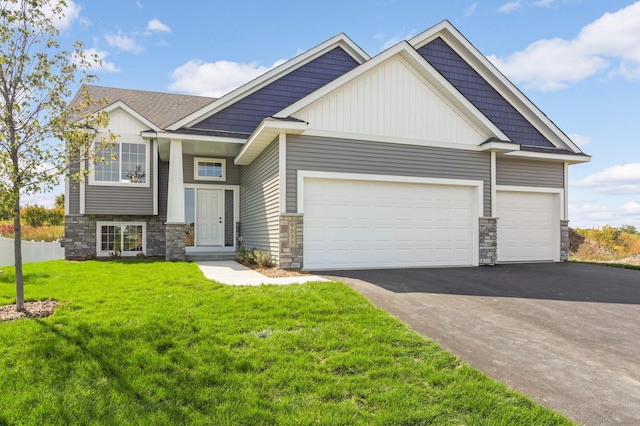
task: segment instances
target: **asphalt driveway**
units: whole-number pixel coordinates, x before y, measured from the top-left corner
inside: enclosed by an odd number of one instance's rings
[[[455,353],[466,362],[542,404],[565,414],[576,422],[591,425],[640,424],[640,271],[571,263],[549,263],[545,264],[519,264],[472,268],[369,270],[351,271],[323,271],[323,276],[349,284],[377,306],[397,316],[414,329]]]

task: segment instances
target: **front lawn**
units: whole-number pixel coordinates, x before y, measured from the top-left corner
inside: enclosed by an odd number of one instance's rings
[[[51,317],[40,319],[30,318],[0,323],[0,424],[240,424],[415,425],[419,424],[458,425],[571,424],[567,419],[535,404],[464,364],[377,308],[343,283],[318,283],[288,286],[226,287],[204,279],[195,264],[135,260],[106,262],[48,262],[24,265],[27,300],[52,298],[62,303]],[[13,270],[7,267],[0,275],[0,305],[15,303]]]

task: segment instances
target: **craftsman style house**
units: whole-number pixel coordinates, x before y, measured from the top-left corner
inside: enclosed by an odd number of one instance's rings
[[[116,160],[84,166],[90,169],[85,183],[67,186],[66,258],[143,254],[172,260],[234,253],[238,246],[268,250],[281,268],[329,269],[348,268],[443,266],[474,266],[499,262],[562,261],[568,254],[567,202],[568,166],[591,160],[447,21],[443,22],[410,40],[403,41],[372,58],[342,33],[218,99],[91,86],[86,87],[94,98],[108,98],[109,129],[119,137],[117,145],[103,154]]]

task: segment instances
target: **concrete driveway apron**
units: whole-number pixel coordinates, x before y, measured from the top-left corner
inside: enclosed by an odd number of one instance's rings
[[[322,276],[345,282],[364,295],[374,304],[398,317],[417,331],[458,355],[462,360],[530,397],[541,404],[565,414],[576,422],[589,425],[640,424],[640,271],[572,263],[498,265],[494,267],[341,271],[323,271]]]

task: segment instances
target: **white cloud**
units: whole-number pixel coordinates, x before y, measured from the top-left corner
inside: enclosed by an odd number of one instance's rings
[[[542,7],[548,7],[552,6],[555,2],[557,0],[538,0],[533,2],[533,6]]]
[[[138,0],[136,0],[136,4],[139,9],[142,9],[143,7],[142,3]]]
[[[90,62],[90,66],[86,69],[94,71],[103,71],[113,73],[119,72],[120,70],[114,63],[106,61],[105,59],[110,53],[94,48],[84,49],[85,58]],[[98,59],[102,61],[101,65],[98,61],[93,61],[92,59],[95,55]]]
[[[171,28],[157,19],[153,19],[148,22],[146,29],[153,32],[165,32],[170,33],[172,32]]]
[[[63,14],[56,19],[55,24],[59,30],[63,31],[69,28],[72,24],[79,16],[81,8],[75,2],[71,0],[67,0],[66,5],[63,9]]]
[[[578,134],[568,134],[569,138],[576,144],[580,147],[583,147],[591,142],[591,138],[589,137]]]
[[[516,82],[523,83],[526,88],[544,91],[558,90],[608,69],[612,75],[619,75],[628,79],[640,79],[640,1],[613,13],[607,13],[595,21],[585,26],[572,41],[559,38],[538,40],[520,51],[503,58],[492,55],[488,58],[504,73]]]
[[[632,200],[620,205],[581,204],[581,205],[569,204],[569,210],[570,226],[575,227],[587,228],[594,227],[601,227],[604,225],[608,225],[616,227],[624,225],[633,225],[640,228],[640,203],[636,200]]]
[[[640,194],[640,163],[630,163],[622,165],[616,165],[590,175],[574,183],[575,186],[580,187],[591,188],[596,192],[610,194]]]
[[[121,50],[134,53],[140,53],[145,49],[140,45],[133,39],[120,31],[116,34],[109,34],[105,35],[105,39],[110,46],[115,47]]]
[[[498,10],[499,13],[510,13],[521,8],[522,7],[521,0],[516,0],[514,1],[508,2],[499,7]]]
[[[469,17],[473,15],[473,13],[476,11],[478,4],[475,2],[470,5],[464,10],[464,15],[465,17]]]
[[[195,95],[219,97],[246,83],[285,62],[284,60],[277,61],[270,67],[258,65],[256,62],[246,63],[240,63],[222,60],[211,63],[204,62],[200,60],[192,60],[175,69],[171,75],[173,82],[170,84],[169,89]]]
[[[407,33],[404,34],[402,33],[397,34],[385,40],[386,36],[382,33],[379,33],[374,36],[374,39],[383,41],[382,46],[382,50],[385,50],[395,45],[403,40],[407,40],[415,36],[417,32],[414,28]]]

